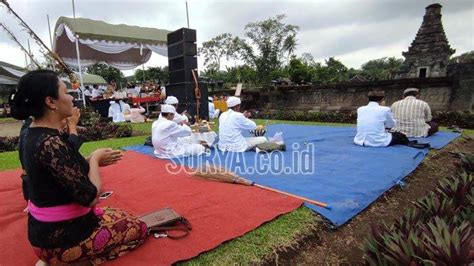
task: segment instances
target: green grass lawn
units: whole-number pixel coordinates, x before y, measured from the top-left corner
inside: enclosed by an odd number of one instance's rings
[[[104,148],[111,147],[109,148],[119,149],[120,147],[139,144],[144,144],[146,136],[137,136],[135,137],[123,138],[119,138],[103,140],[99,141],[87,142],[82,145],[80,149],[81,154],[85,156],[89,155],[90,153],[99,148]],[[0,153],[0,170],[14,169],[21,167],[18,158],[18,151],[13,151],[11,152],[6,152]]]
[[[141,132],[145,134],[151,134],[151,130],[152,122],[146,122],[144,123],[119,123],[122,124],[129,124],[131,125],[133,130]]]
[[[275,250],[287,248],[295,244],[297,240],[312,233],[317,228],[322,226],[321,218],[304,206],[290,213],[273,220],[242,236],[226,243],[187,262],[185,264],[198,265],[206,265],[211,264],[215,265],[242,264],[252,264],[262,262],[266,256],[273,254]],[[133,145],[144,143],[145,139],[151,132],[151,122],[131,125],[134,130],[143,132],[146,135],[126,138],[104,140],[84,143],[80,150],[83,155],[87,155],[98,148],[109,147],[117,149],[124,146]],[[18,152],[5,152],[0,154],[0,170],[19,168]],[[267,125],[281,123],[315,125],[342,126],[356,126],[352,124],[330,123],[290,121],[275,120],[256,120],[257,124]],[[463,134],[470,135],[474,135],[474,130],[465,130]],[[218,127],[218,123],[214,123],[213,128],[217,131]],[[207,232],[210,234],[217,232]],[[441,130],[447,130],[445,127]]]
[[[185,263],[192,265],[242,265],[257,264],[263,262],[264,258],[276,251],[295,246],[299,239],[312,233],[317,228],[322,226],[321,218],[317,216],[309,209],[305,207],[301,207],[296,210],[271,221],[244,235],[229,242],[223,244],[214,249],[199,256]]]
[[[3,123],[12,122],[19,121],[11,117],[3,117],[5,118],[0,118],[0,123]]]

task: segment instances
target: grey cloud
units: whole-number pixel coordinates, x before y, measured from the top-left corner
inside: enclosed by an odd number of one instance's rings
[[[432,0],[365,0],[331,1],[326,0],[297,2],[293,1],[188,1],[191,27],[197,29],[198,44],[226,31],[243,38],[245,25],[249,22],[262,20],[280,14],[287,14],[286,22],[300,26],[298,40],[297,53],[310,52],[317,58],[342,55],[376,47],[383,49],[397,43],[405,43],[400,48],[399,57],[414,38],[422,20],[427,5],[431,4]],[[106,21],[113,24],[125,23],[126,24],[174,30],[186,26],[185,1],[119,0],[75,0],[77,16]],[[474,6],[474,1],[460,0],[441,0],[443,21],[447,35],[453,47],[461,51],[472,50],[474,27],[472,21]],[[60,0],[9,0],[11,5],[49,45],[49,36],[47,30],[46,14],[50,15],[52,28],[59,16],[72,16],[71,0]],[[21,29],[4,10],[0,9],[0,20],[6,23],[16,33]],[[0,44],[14,45],[3,32],[0,32]],[[374,58],[367,54],[367,61]],[[20,52],[19,61],[24,57]],[[26,42],[26,36],[20,38]],[[2,55],[2,58],[10,55]]]

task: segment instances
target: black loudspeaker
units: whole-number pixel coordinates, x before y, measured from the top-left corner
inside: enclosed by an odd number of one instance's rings
[[[197,76],[198,65],[197,60],[196,30],[186,28],[182,28],[167,35],[168,45],[169,78],[170,84],[166,86],[166,92],[167,96],[173,96],[177,97],[179,101],[178,112],[181,112],[185,110],[193,117],[193,122],[197,111],[196,104],[196,98],[194,93],[195,83],[192,73],[194,69]],[[207,84],[203,83],[199,83],[201,94],[199,112],[199,118],[208,120],[209,115],[208,110],[208,91]]]
[[[194,92],[195,87],[193,83],[182,83],[178,84],[171,84],[166,87],[166,92],[167,96],[174,96],[178,98],[179,102],[178,108],[177,112],[182,113],[185,109],[193,118],[196,114],[196,98]],[[208,92],[207,83],[200,82],[199,87],[201,92],[200,105],[200,118],[207,120],[209,119],[208,98]]]
[[[171,72],[186,69],[197,69],[198,65],[197,64],[197,58],[193,56],[181,56],[183,57],[178,57],[173,59],[169,59],[169,71]]]
[[[178,57],[187,56],[196,56],[197,54],[197,45],[192,42],[188,42],[182,41],[177,43],[169,45],[168,48],[168,58],[171,59]]]
[[[187,28],[182,28],[168,34],[167,37],[167,42],[168,46],[182,41],[187,42],[195,43],[197,39],[196,38],[196,30]]]
[[[192,75],[191,69],[181,69],[183,70],[174,71],[170,71],[169,74],[169,79],[173,81],[174,82],[170,84],[177,84],[186,82],[187,83],[192,83],[194,87],[194,79]]]

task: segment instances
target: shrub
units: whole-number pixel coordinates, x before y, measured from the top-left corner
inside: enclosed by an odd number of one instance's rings
[[[123,125],[119,125],[116,130],[115,133],[115,137],[120,138],[127,137],[131,137],[133,132],[132,127],[130,124],[125,124]]]
[[[78,135],[85,141],[92,141],[105,139],[107,136],[106,131],[108,130],[104,130],[104,125],[100,123],[95,123],[97,124],[90,125],[86,127],[78,129]]]
[[[433,117],[433,121],[437,122],[439,125],[444,126],[450,126],[455,125],[462,128],[473,129],[474,127],[474,114],[456,111],[447,111],[445,112],[438,112],[434,113]]]
[[[13,151],[18,149],[19,139],[19,137],[17,136],[15,137],[0,137],[0,152]]]
[[[132,135],[133,130],[131,125],[127,124],[120,125],[109,122],[98,122],[88,126],[78,131],[80,137],[86,141],[93,141],[100,140],[108,138],[120,138],[133,136]]]
[[[255,117],[261,119],[289,120],[298,121],[330,122],[335,123],[356,123],[357,119],[357,113],[353,111],[314,112],[294,111],[273,110],[268,111],[255,112]],[[449,111],[447,112],[437,112],[433,114],[433,121],[437,122],[441,126],[450,126],[455,125],[462,128],[470,129],[474,128],[474,114],[454,111]]]
[[[402,217],[390,224],[383,223],[380,227],[373,226],[369,237],[365,239],[362,247],[365,253],[364,257],[367,263],[373,265],[419,265],[423,264],[442,265],[467,265],[473,261],[471,242],[474,241],[474,233],[471,228],[474,221],[474,198],[473,179],[471,168],[459,168],[458,172],[453,176],[440,181],[435,191],[417,201],[414,207],[408,209]]]
[[[284,120],[301,121],[326,122],[343,123],[355,123],[357,119],[357,115],[353,112],[313,112],[293,111],[289,111],[278,110],[274,111],[263,111],[255,113],[255,118],[262,119]]]
[[[95,109],[92,107],[85,107],[81,108],[81,115],[80,119],[79,124],[84,127],[90,126],[98,123],[101,122],[102,119],[99,113],[97,113]]]

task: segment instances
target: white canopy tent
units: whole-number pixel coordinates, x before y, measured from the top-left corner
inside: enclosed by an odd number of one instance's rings
[[[56,23],[53,50],[70,66],[77,68],[78,62],[76,48],[76,39],[78,39],[80,54],[80,64],[82,68],[103,62],[122,70],[129,70],[147,62],[150,59],[152,51],[163,56],[167,56],[167,35],[170,31],[158,29],[124,25],[126,24],[115,25],[109,24],[102,21],[80,18],[72,19],[74,18],[60,17]]]

